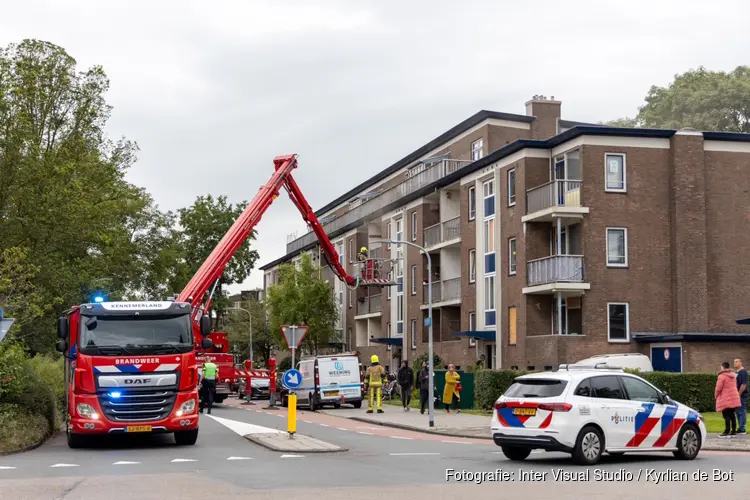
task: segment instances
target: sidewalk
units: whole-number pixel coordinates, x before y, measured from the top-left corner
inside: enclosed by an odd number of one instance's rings
[[[422,416],[417,409],[412,408],[410,412],[403,412],[401,407],[384,405],[385,414],[366,414],[364,409],[341,408],[337,410],[319,410],[328,415],[347,418],[368,423],[422,432],[454,437],[486,439],[491,442],[490,429],[490,416],[483,416],[461,413],[457,414],[453,412],[448,414],[441,410],[436,410],[434,422],[435,426],[430,429],[427,412]],[[727,439],[720,439],[717,434],[709,434],[703,445],[702,450],[731,451],[741,451],[750,452],[750,434]]]

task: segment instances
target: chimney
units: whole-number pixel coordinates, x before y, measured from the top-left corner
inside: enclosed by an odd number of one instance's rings
[[[557,122],[561,115],[561,101],[556,101],[553,95],[549,98],[543,95],[534,95],[532,99],[526,102],[526,115],[537,118],[531,124],[532,139],[539,140],[545,140],[557,134]]]

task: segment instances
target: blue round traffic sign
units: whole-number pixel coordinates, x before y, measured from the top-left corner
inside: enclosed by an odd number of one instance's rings
[[[302,374],[299,370],[295,369],[288,369],[284,374],[282,379],[283,383],[286,387],[290,389],[294,389],[299,388],[302,384]]]

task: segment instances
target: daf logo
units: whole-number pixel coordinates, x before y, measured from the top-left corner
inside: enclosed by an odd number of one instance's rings
[[[141,384],[146,385],[150,384],[152,379],[148,378],[146,378],[130,379],[127,378],[123,380],[126,385],[136,385]]]

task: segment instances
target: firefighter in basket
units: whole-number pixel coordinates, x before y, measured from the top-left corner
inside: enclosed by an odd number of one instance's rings
[[[367,368],[365,379],[368,392],[368,408],[366,413],[373,413],[374,398],[377,397],[377,413],[384,413],[382,406],[382,384],[386,374],[383,366],[379,364],[379,359],[377,355],[372,355],[371,359],[372,365]]]
[[[363,246],[361,248],[357,258],[360,263],[362,267],[361,275],[363,280],[371,280],[375,278],[375,263],[374,259],[368,258],[368,251],[367,247]]]

